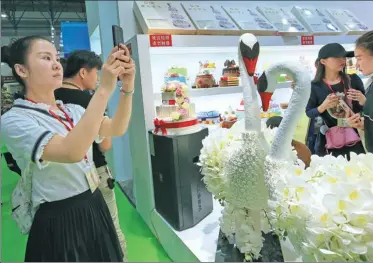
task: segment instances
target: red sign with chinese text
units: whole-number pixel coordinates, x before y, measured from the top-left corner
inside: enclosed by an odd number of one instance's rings
[[[149,35],[150,41],[150,47],[171,47],[172,45],[172,35],[158,34],[154,34],[156,35]]]
[[[314,45],[314,36],[301,36],[301,45]]]

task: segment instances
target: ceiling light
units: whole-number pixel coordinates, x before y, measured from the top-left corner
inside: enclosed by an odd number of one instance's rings
[[[2,13],[1,16],[2,18],[6,18],[8,16],[4,13]]]

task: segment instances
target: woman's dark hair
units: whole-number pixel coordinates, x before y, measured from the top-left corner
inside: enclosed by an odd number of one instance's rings
[[[34,41],[39,40],[51,41],[46,38],[41,36],[33,35],[18,39],[14,43],[9,46],[3,46],[1,49],[1,62],[7,63],[12,70],[12,73],[18,83],[25,87],[25,84],[23,80],[16,72],[14,66],[17,64],[25,65],[27,62],[27,57],[31,47]]]
[[[91,51],[85,50],[78,50],[73,52],[68,56],[66,63],[66,65],[64,68],[64,78],[71,78],[77,75],[82,68],[89,70],[96,68],[101,71],[102,63],[101,58],[95,53]]]
[[[317,58],[314,63],[314,66],[317,68],[319,66],[320,62],[321,61]]]
[[[355,43],[357,48],[363,48],[367,49],[373,56],[373,30],[366,33],[358,38]]]
[[[313,83],[317,83],[318,84],[322,83],[325,76],[325,65],[321,63],[321,62],[319,59],[317,66],[316,73],[314,78],[312,81]],[[340,70],[340,75],[343,81],[345,88],[348,89],[350,88],[350,83],[351,81],[349,76],[346,72],[346,65],[341,72]]]

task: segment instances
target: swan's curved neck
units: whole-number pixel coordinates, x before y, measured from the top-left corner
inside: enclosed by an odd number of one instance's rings
[[[279,160],[287,159],[289,157],[284,153],[290,153],[291,142],[299,120],[302,114],[305,110],[306,105],[310,95],[311,85],[311,80],[309,74],[301,70],[299,65],[294,65],[283,63],[284,64],[279,64],[270,69],[266,72],[267,76],[276,77],[281,73],[285,73],[290,76],[291,76],[295,84],[294,90],[287,109],[283,119],[273,141],[269,155],[271,158]]]
[[[245,131],[255,131],[260,132],[261,128],[260,111],[257,95],[257,88],[254,82],[254,79],[248,75],[240,51],[238,52],[239,60],[239,65],[241,78],[243,89],[243,94],[245,114]]]

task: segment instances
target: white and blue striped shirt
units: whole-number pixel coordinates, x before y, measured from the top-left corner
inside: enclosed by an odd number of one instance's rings
[[[1,117],[1,136],[8,150],[16,161],[23,174],[30,173],[32,178],[32,198],[33,206],[36,207],[45,202],[51,202],[65,199],[79,194],[88,190],[89,186],[85,176],[85,171],[87,171],[87,164],[85,160],[75,163],[60,163],[40,161],[44,148],[55,134],[66,136],[68,133],[64,125],[49,113],[49,106],[45,104],[35,104],[27,100],[17,99],[14,103],[13,107]],[[70,117],[75,125],[78,123],[85,111],[81,106],[72,104],[63,105],[62,101],[56,101]],[[68,126],[70,126],[62,111],[54,111]],[[89,162],[92,163],[92,149],[90,148],[87,154]],[[96,138],[98,143],[103,140]]]

